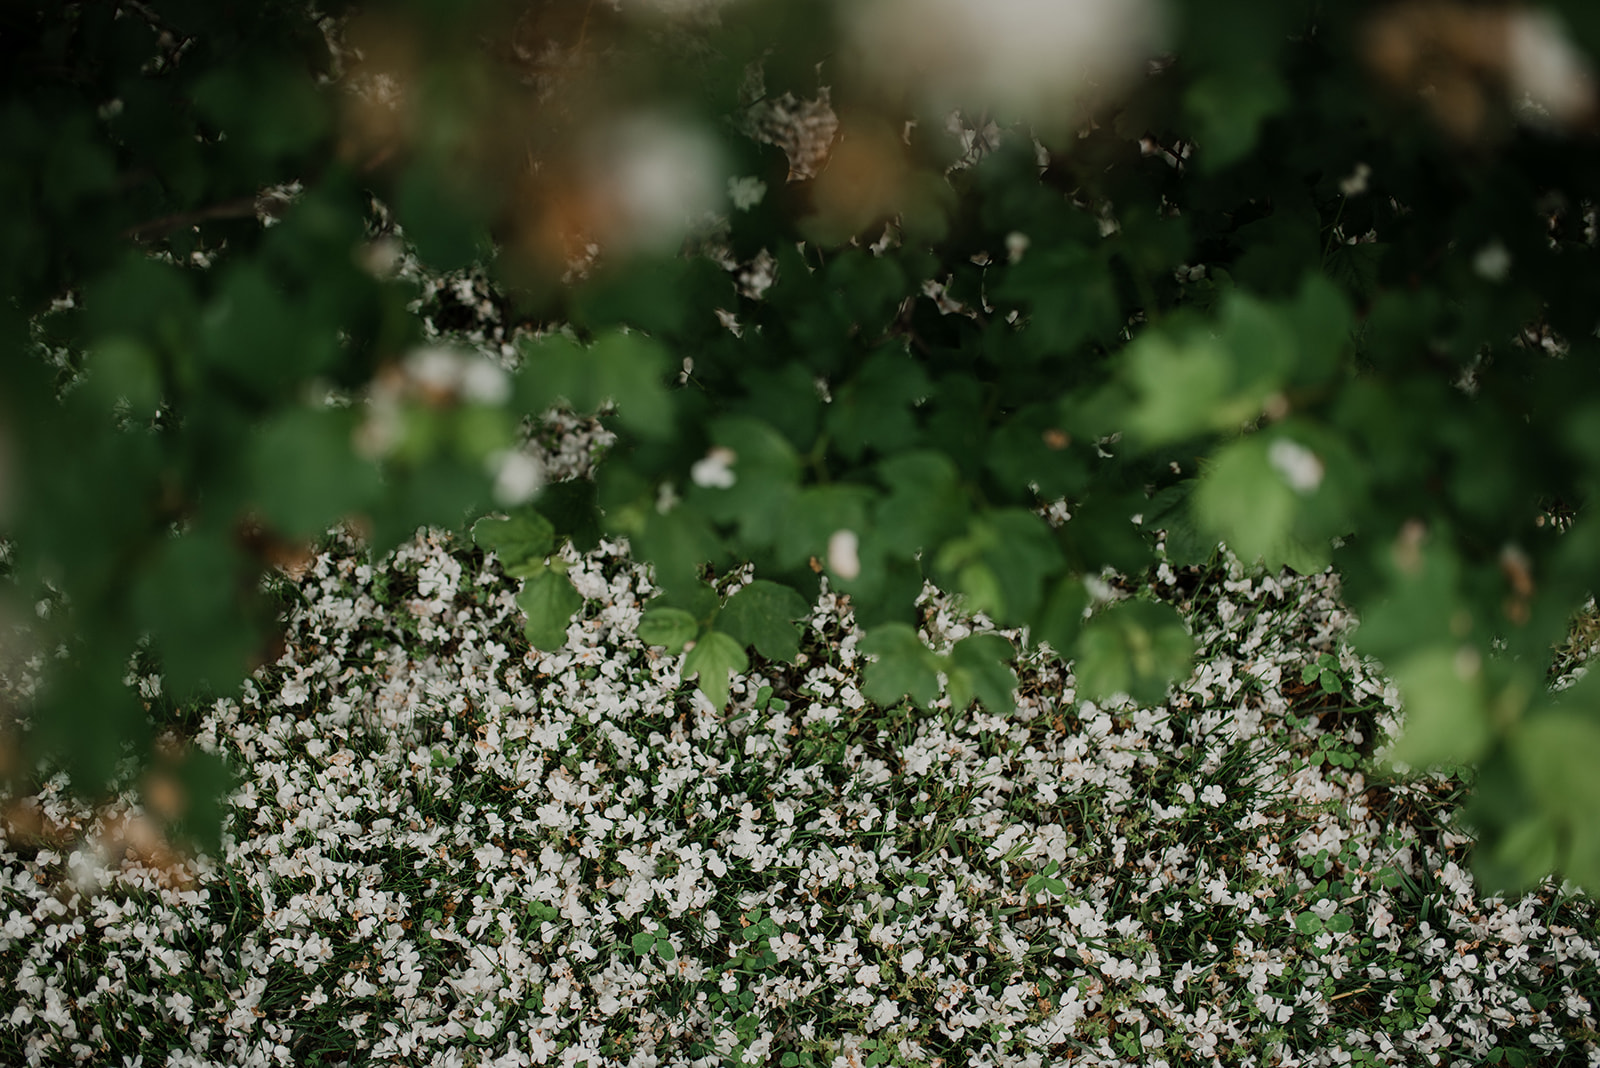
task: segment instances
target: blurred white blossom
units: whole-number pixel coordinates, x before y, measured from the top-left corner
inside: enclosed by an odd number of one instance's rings
[[[1279,438],[1271,444],[1268,454],[1269,462],[1284,478],[1291,488],[1300,493],[1310,493],[1320,485],[1325,472],[1323,462],[1311,450],[1289,439]]]
[[[1569,39],[1559,19],[1547,10],[1515,10],[1507,17],[1508,80],[1515,99],[1523,103],[1525,113],[1558,126],[1569,127],[1581,122],[1596,106],[1596,87],[1592,67],[1587,58]]]
[[[624,251],[672,252],[694,224],[722,206],[726,189],[719,150],[713,138],[702,129],[688,123],[651,115],[635,115],[598,130],[587,146],[585,162],[586,182],[599,200],[598,239],[603,247]]]
[[[861,72],[892,89],[910,89],[932,110],[962,107],[1005,110],[1043,121],[1073,114],[1072,104],[1090,91],[1113,91],[1142,72],[1142,61],[1160,47],[1164,34],[1164,6],[1157,0],[849,0],[840,11]]]
[[[828,546],[828,567],[837,576],[848,581],[858,577],[861,569],[858,552],[859,540],[856,532],[846,529],[839,529],[830,536]]]
[[[691,480],[697,485],[703,487],[725,489],[731,488],[737,480],[731,466],[737,459],[736,454],[730,449],[718,446],[711,449],[708,454],[691,467]]]

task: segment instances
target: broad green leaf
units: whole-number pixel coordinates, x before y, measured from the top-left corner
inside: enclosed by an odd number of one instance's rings
[[[1069,574],[1057,581],[1046,598],[1032,629],[1034,640],[1046,642],[1060,655],[1067,656],[1074,648],[1085,621],[1085,610],[1089,607],[1090,595],[1081,575]]]
[[[653,508],[644,515],[644,529],[633,536],[634,547],[641,557],[655,565],[657,582],[665,590],[677,590],[699,583],[702,564],[722,558],[721,542],[705,517],[690,502],[684,501],[665,513]]]
[[[1167,605],[1141,601],[1123,601],[1102,610],[1088,621],[1078,639],[1074,669],[1080,694],[1098,699],[1124,692],[1147,707],[1163,700],[1171,683],[1188,676],[1194,644],[1177,612]]]
[[[699,623],[690,613],[681,609],[669,607],[651,607],[642,614],[637,632],[639,639],[649,645],[664,646],[673,654],[679,653],[687,643],[693,640],[700,631]]]
[[[991,294],[996,301],[1020,306],[1028,317],[1027,350],[1039,358],[1067,353],[1087,341],[1108,341],[1122,325],[1122,311],[1111,270],[1104,256],[1088,244],[1065,241],[1059,245],[1033,248],[1016,264],[1004,268]]]
[[[1035,492],[1041,499],[1052,500],[1077,495],[1090,479],[1089,458],[1094,455],[1093,440],[1076,440],[1063,424],[1059,404],[1040,403],[1022,410],[995,430],[990,439],[985,459],[987,468],[1013,492]]]
[[[393,202],[396,216],[404,227],[407,241],[414,246],[423,261],[437,270],[452,271],[471,266],[490,245],[480,212],[463,190],[453,188],[453,183],[434,166],[414,165],[403,169]]]
[[[731,673],[744,673],[748,668],[748,659],[741,644],[730,635],[712,629],[698,639],[686,655],[681,671],[684,678],[698,674],[697,688],[707,697],[715,708],[722,709],[728,703],[729,677]]]
[[[1024,508],[991,511],[971,518],[966,535],[940,547],[934,566],[942,573],[953,575],[971,610],[985,612],[1006,623],[1023,624],[1037,608],[1045,582],[1062,565],[1062,554],[1046,521]]]
[[[1133,410],[1129,429],[1154,444],[1180,440],[1203,432],[1235,430],[1260,413],[1268,397],[1280,390],[1294,369],[1296,354],[1294,330],[1283,309],[1238,292],[1222,301],[1216,323],[1187,321],[1175,330],[1142,332],[1125,351],[1126,376],[1139,401]]]
[[[1187,110],[1197,122],[1198,157],[1208,173],[1222,170],[1247,155],[1255,145],[1261,124],[1289,105],[1290,95],[1278,72],[1269,65],[1242,57],[1239,62],[1216,66],[1188,89],[1184,102]]]
[[[1153,445],[1178,440],[1211,430],[1236,427],[1259,412],[1263,396],[1233,390],[1234,362],[1222,339],[1205,336],[1177,339],[1155,331],[1146,331],[1128,346],[1124,354],[1130,384],[1139,398],[1131,416],[1129,429]]]
[[[657,941],[654,931],[639,931],[632,937],[632,948],[637,955],[644,956],[648,954]]]
[[[673,362],[662,344],[641,334],[615,331],[603,334],[588,349],[559,334],[523,343],[524,364],[517,379],[519,404],[528,409],[541,410],[563,399],[579,412],[596,412],[608,399],[616,403],[618,420],[640,434],[659,439],[672,431],[672,401],[664,382]]]
[[[1486,890],[1502,890],[1512,894],[1529,891],[1560,865],[1560,822],[1545,813],[1523,818],[1501,833],[1490,848],[1481,846],[1473,854],[1474,872]]]
[[[162,658],[166,687],[181,700],[191,699],[207,686],[222,693],[237,684],[247,671],[247,660],[258,640],[249,622],[239,593],[248,565],[227,534],[199,527],[160,542],[154,558],[139,575],[133,603],[143,629],[148,629]]]
[[[605,334],[594,343],[589,354],[593,362],[594,388],[598,396],[616,401],[618,420],[634,431],[652,438],[663,438],[672,431],[673,405],[665,384],[665,376],[676,363],[661,343],[638,333],[618,333]]]
[[[108,410],[125,401],[131,416],[137,419],[150,419],[161,405],[163,391],[155,354],[138,340],[125,336],[111,336],[101,340],[87,357],[88,385]]]
[[[278,532],[294,537],[316,537],[342,517],[366,510],[383,489],[376,465],[355,455],[351,445],[351,424],[348,413],[337,410],[287,409],[255,433],[250,445],[249,474],[255,501],[263,518]]]
[[[1436,645],[1417,651],[1396,662],[1391,672],[1404,700],[1405,720],[1403,731],[1390,752],[1391,758],[1419,768],[1443,764],[1467,764],[1479,758],[1491,742],[1492,734],[1477,651],[1468,645]]]
[[[951,651],[947,675],[952,710],[964,711],[974,698],[980,700],[988,711],[995,714],[1008,714],[1015,709],[1014,694],[1018,680],[1010,664],[1016,654],[1007,639],[994,634],[975,634],[956,642]]]
[[[583,599],[563,572],[547,569],[525,580],[521,591],[515,599],[528,617],[525,627],[526,638],[537,648],[543,650],[555,650],[564,646],[567,640],[567,629],[573,614],[583,606]]]
[[[801,627],[794,622],[808,615],[810,605],[792,588],[758,578],[737,591],[722,608],[717,620],[717,626],[743,644],[754,646],[758,652],[770,659],[793,663],[798,658]]]
[[[908,696],[920,707],[927,709],[939,695],[940,687],[937,676],[943,665],[942,658],[929,649],[913,628],[903,623],[887,623],[869,632],[860,643],[861,651],[874,658],[864,670],[862,693],[878,705],[891,706]]]
[[[1280,556],[1290,541],[1295,519],[1296,492],[1269,459],[1270,442],[1264,434],[1252,434],[1221,447],[1204,467],[1191,500],[1197,524],[1225,542],[1242,559],[1250,561],[1269,556]]]
[[[1302,935],[1313,936],[1323,933],[1324,924],[1320,917],[1311,912],[1304,912],[1297,915],[1295,919],[1295,925]]]
[[[960,473],[944,453],[932,451],[914,451],[898,454],[877,464],[877,474],[889,491],[876,508],[876,521],[890,550],[907,556],[939,544],[946,538],[960,531],[965,521],[968,505],[960,486]]]
[[[1591,707],[1575,707],[1569,703],[1529,717],[1518,724],[1510,739],[1511,756],[1525,784],[1538,803],[1545,824],[1554,828],[1560,851],[1557,863],[1562,874],[1591,892],[1600,890],[1600,829],[1594,817],[1600,808],[1600,722]],[[1525,864],[1542,859],[1541,837],[1529,832],[1529,841],[1523,845]]]
[[[855,376],[837,390],[833,401],[825,410],[826,426],[840,451],[850,459],[858,459],[871,447],[885,452],[901,449],[913,443],[917,435],[914,405],[930,393],[931,383],[921,365],[896,348],[882,348],[865,362]]]
[[[557,538],[570,538],[575,548],[582,552],[590,551],[598,545],[601,533],[600,514],[596,500],[596,486],[593,480],[586,478],[574,478],[545,485],[537,497],[538,512],[549,519]]]
[[[711,438],[723,451],[725,478],[731,479],[731,485],[691,485],[690,498],[713,522],[737,524],[741,537],[752,548],[767,548],[777,540],[789,502],[798,491],[801,464],[792,446],[776,429],[758,419],[742,416],[719,418],[711,427]]]
[[[506,572],[516,577],[529,578],[543,569],[545,560],[555,548],[555,534],[552,525],[543,515],[531,509],[522,509],[508,518],[482,518],[471,528],[474,541],[482,548],[495,552]]]
[[[676,960],[676,952],[669,939],[664,936],[658,936],[655,942],[655,949],[660,959],[666,963],[671,963]]]
[[[838,530],[851,530],[862,536],[867,529],[869,508],[876,495],[869,487],[836,482],[830,485],[809,487],[799,492],[791,501],[778,534],[777,550],[780,563],[787,566],[805,566],[814,558],[820,563],[827,561],[829,540]]]
[[[1307,385],[1321,385],[1335,374],[1350,344],[1354,316],[1347,297],[1322,275],[1308,273],[1289,312],[1299,358],[1294,377],[1297,382]]]
[[[259,396],[283,395],[288,388],[338,356],[337,338],[309,333],[307,320],[297,312],[289,297],[261,262],[248,259],[234,262],[221,277],[217,296],[204,320],[203,332],[207,362],[237,385]]]

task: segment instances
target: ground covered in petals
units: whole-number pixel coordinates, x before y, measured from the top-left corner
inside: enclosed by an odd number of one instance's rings
[[[799,666],[755,661],[722,711],[680,679],[680,659],[642,645],[635,632],[651,583],[617,544],[569,560],[586,605],[557,653],[528,649],[514,579],[469,544],[427,533],[376,565],[352,541],[334,540],[295,584],[285,652],[235,699],[175,715],[182,743],[223,755],[239,777],[219,855],[185,860],[165,849],[135,797],[94,813],[69,801],[58,778],[13,814],[0,837],[0,1059],[9,1064],[650,1066],[1600,1064],[1594,1008],[1600,947],[1593,904],[1549,885],[1518,900],[1481,898],[1466,867],[1457,778],[1380,776],[1371,758],[1397,723],[1395,691],[1341,643],[1348,626],[1333,576],[1273,577],[1226,565],[1205,574],[1159,570],[1146,586],[1106,585],[1107,596],[1158,596],[1182,609],[1199,645],[1195,675],[1156,709],[1078,699],[1070,667],[1036,651],[1021,656],[1016,713],[874,707],[858,690],[864,659],[848,602],[825,593],[814,607]],[[987,626],[930,589],[922,602],[925,636],[940,647]],[[134,679],[160,707],[158,678]]]

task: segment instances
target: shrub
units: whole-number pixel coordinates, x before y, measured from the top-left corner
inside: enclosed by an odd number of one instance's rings
[[[1362,621],[1358,645],[1388,666],[1409,706],[1395,761],[1477,768],[1479,867],[1492,884],[1522,883],[1553,869],[1600,886],[1599,729],[1590,679],[1552,690],[1554,650],[1600,573],[1587,495],[1600,468],[1600,403],[1595,390],[1596,86],[1583,58],[1600,46],[1600,11],[1574,0],[1536,11],[1455,4],[1336,5],[1248,1],[965,5],[734,3],[253,6],[245,10],[152,0],[9,10],[0,263],[7,358],[0,418],[10,460],[0,494],[16,601],[39,606],[23,650],[28,760],[53,753],[91,793],[151,727],[125,677],[131,657],[158,660],[171,707],[228,690],[272,654],[271,572],[341,520],[382,553],[425,524],[467,530],[521,579],[531,642],[558,646],[581,600],[554,553],[561,541],[624,534],[664,591],[641,624],[715,704],[750,656],[793,657],[797,619],[825,576],[869,628],[870,697],[1010,706],[1013,648],[987,634],[935,655],[916,633],[915,600],[928,580],[1076,662],[1085,691],[1157,699],[1188,669],[1189,637],[1170,608],[1112,595],[1114,576],[1204,565],[1222,543],[1269,569],[1337,570]],[[549,413],[597,417],[609,442],[593,477],[543,484],[535,442]],[[708,581],[749,564],[758,579],[724,601]]]

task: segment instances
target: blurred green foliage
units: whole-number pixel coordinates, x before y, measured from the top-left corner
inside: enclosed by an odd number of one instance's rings
[[[1548,694],[1552,648],[1600,581],[1600,533],[1588,499],[1600,475],[1595,104],[1532,115],[1511,55],[1453,56],[1448,22],[1469,8],[1270,0],[1173,2],[1164,51],[1115,93],[1025,124],[980,111],[931,116],[843,63],[835,8],[812,0],[732,2],[698,14],[562,0],[228,5],[146,1],[7,6],[0,16],[0,189],[1,517],[19,604],[49,588],[66,610],[38,623],[40,648],[61,650],[28,712],[28,756],[52,755],[92,795],[126,751],[147,752],[149,720],[124,678],[133,655],[156,657],[174,701],[228,693],[272,652],[265,570],[344,519],[383,553],[423,524],[468,529],[520,579],[534,645],[558,646],[582,600],[566,578],[559,548],[625,534],[662,585],[640,634],[676,653],[714,704],[755,652],[788,661],[821,573],[866,624],[870,698],[1011,707],[1010,645],[983,633],[936,653],[918,635],[916,601],[928,578],[1076,661],[1082,694],[1156,701],[1187,671],[1193,639],[1156,604],[1095,601],[1100,573],[1205,563],[1221,541],[1272,568],[1337,569],[1363,622],[1357,645],[1390,665],[1411,710],[1402,759],[1478,765],[1483,871],[1508,886],[1556,869],[1600,887],[1600,825],[1591,795],[1600,710],[1589,684]],[[418,274],[384,267],[393,222],[425,275],[474,268],[493,277],[522,336],[509,379],[487,357],[427,351]],[[592,483],[557,483],[526,502],[494,486],[523,421],[555,405],[598,416],[618,435]],[[774,108],[817,98],[825,86],[840,127],[820,174]],[[1600,8],[1552,3],[1576,55],[1600,55]],[[694,226],[664,243],[655,232],[663,200],[695,209]],[[757,578],[722,603],[706,582],[748,562]]]

